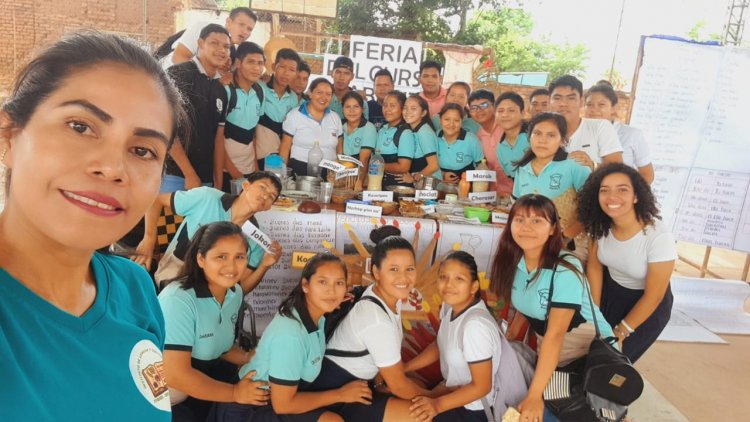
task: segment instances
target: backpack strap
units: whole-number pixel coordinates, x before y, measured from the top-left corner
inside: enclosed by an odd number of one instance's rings
[[[336,349],[326,349],[325,354],[331,356],[352,358],[361,357],[369,355],[369,351],[366,349],[359,351],[348,351]],[[387,314],[387,310],[381,301],[371,296],[363,296],[359,298],[359,301],[366,301],[371,302],[375,304]]]
[[[400,138],[403,132],[407,129],[407,125],[405,124],[400,124],[397,128],[396,132],[394,134],[393,141],[395,146],[398,147]]]

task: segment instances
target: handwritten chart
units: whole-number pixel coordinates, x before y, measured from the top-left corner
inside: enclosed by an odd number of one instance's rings
[[[659,38],[646,38],[644,42],[642,64],[638,74],[637,88],[630,123],[644,131],[649,142],[656,173],[654,188],[665,222],[671,225],[676,239],[705,245],[750,252],[750,139],[750,119],[747,114],[750,104],[750,50],[699,44]]]

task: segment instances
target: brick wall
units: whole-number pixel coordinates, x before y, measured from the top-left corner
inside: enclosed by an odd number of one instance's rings
[[[175,31],[175,13],[183,10],[183,0],[0,0],[0,98],[5,97],[16,74],[30,58],[35,50],[59,39],[63,34],[83,28],[91,28],[130,35],[158,45]],[[146,19],[144,28],[144,8]]]

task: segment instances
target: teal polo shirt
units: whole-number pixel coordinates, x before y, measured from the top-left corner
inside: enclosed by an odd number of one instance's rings
[[[585,276],[581,278],[569,269],[558,265],[554,274],[554,286],[551,299],[549,296],[553,270],[544,268],[527,273],[525,260],[522,256],[517,266],[511,293],[511,304],[526,317],[532,327],[538,334],[543,335],[546,329],[546,320],[548,307],[571,309],[576,311],[567,332],[581,324],[588,322],[593,324],[593,319],[588,291],[584,288]],[[614,336],[612,330],[596,305],[594,305],[598,327],[604,337]],[[579,259],[568,253],[562,252],[564,259],[572,264],[583,274],[583,269]],[[537,271],[541,272],[535,280],[530,281]]]
[[[183,289],[181,281],[174,281],[167,285],[158,297],[165,321],[166,331],[165,350],[190,351],[192,358],[205,361],[213,360],[218,358],[229,350],[234,342],[234,329],[243,297],[241,288],[237,285],[227,290],[223,303],[219,303],[209,290],[207,285],[203,284],[187,289]]]
[[[519,133],[516,139],[515,145],[511,146],[505,139],[505,134],[503,134],[500,142],[496,148],[496,156],[506,175],[511,178],[515,178],[516,166],[512,163],[519,161],[530,147],[527,133],[523,131]]]
[[[173,193],[171,197],[171,207],[175,214],[183,216],[184,218],[168,247],[166,252],[173,252],[176,257],[183,260],[191,239],[200,226],[219,221],[231,221],[231,206],[239,195],[231,195],[210,187],[199,187],[186,191],[178,191]],[[265,251],[256,243],[248,238],[249,246],[248,253],[248,267],[254,270],[259,266]],[[251,218],[251,222],[258,226],[256,219]]]
[[[281,136],[282,132],[282,124],[287,113],[299,105],[299,100],[296,94],[288,87],[280,98],[273,89],[273,75],[268,82],[258,82],[264,91],[263,115],[258,119],[260,124],[272,130]]]
[[[553,200],[572,187],[576,192],[580,190],[591,172],[590,168],[580,165],[576,161],[569,159],[559,161],[552,161],[545,166],[538,176],[533,173],[531,161],[518,169],[515,176],[512,195],[516,198],[528,194],[541,194]]]
[[[94,252],[89,265],[96,287],[96,296],[90,308],[78,317],[66,312],[39,296],[0,267],[0,355],[3,361],[0,365],[0,407],[4,421],[43,421],[66,420],[91,421],[171,421],[168,387],[163,371],[164,321],[155,293],[153,282],[143,268],[124,258]]]
[[[462,122],[462,129],[475,135],[477,134],[481,126],[475,121],[469,117],[465,117]],[[440,121],[440,116],[441,115],[437,114],[432,117],[432,121],[435,128],[435,131],[439,133],[442,129]]]
[[[439,134],[438,147],[438,159],[441,170],[455,173],[459,175],[467,170],[475,169],[484,157],[484,153],[478,138],[473,134],[461,128],[457,140],[449,145],[442,135],[442,130]]]
[[[228,106],[236,102],[232,109],[224,116],[220,125],[224,125],[224,137],[235,142],[248,145],[253,141],[255,128],[263,112],[263,105],[255,89],[252,86],[247,92],[238,86],[231,84],[224,87],[227,95]]]
[[[244,377],[251,371],[257,371],[254,380],[268,381],[275,384],[291,386],[297,385],[302,381],[310,383],[315,380],[320,372],[326,345],[324,332],[325,318],[321,316],[316,326],[306,309],[300,311],[292,309],[293,319],[280,314],[276,315],[264,331],[254,357],[251,361],[240,369],[240,378]]]
[[[413,133],[404,122],[396,126],[383,125],[379,131],[375,148],[379,150],[384,159],[385,163],[397,163],[399,158],[403,158],[413,160],[416,151],[415,138]],[[400,132],[397,145],[394,139],[397,132]]]
[[[362,118],[357,128],[350,134],[348,132],[348,122],[344,122],[343,127],[343,153],[356,158],[359,159],[360,152],[361,148],[375,149],[377,141],[377,131],[374,125],[370,122]]]
[[[334,92],[332,96],[329,108],[337,113],[343,121],[347,121],[343,113],[343,106],[341,102]],[[363,106],[363,115],[365,120],[369,120],[369,107],[365,97],[365,100]],[[351,91],[356,91],[356,89],[350,88]]]
[[[410,173],[420,172],[422,170],[427,166],[426,158],[437,154],[437,147],[438,139],[435,132],[426,121],[422,121],[414,130],[415,144],[415,151],[414,158],[411,165]]]

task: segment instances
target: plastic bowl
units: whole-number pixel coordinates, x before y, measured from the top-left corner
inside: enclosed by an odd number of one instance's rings
[[[478,218],[480,222],[485,223],[489,221],[491,215],[491,211],[487,208],[473,207],[464,207],[464,217],[469,218],[474,218],[474,217]]]

